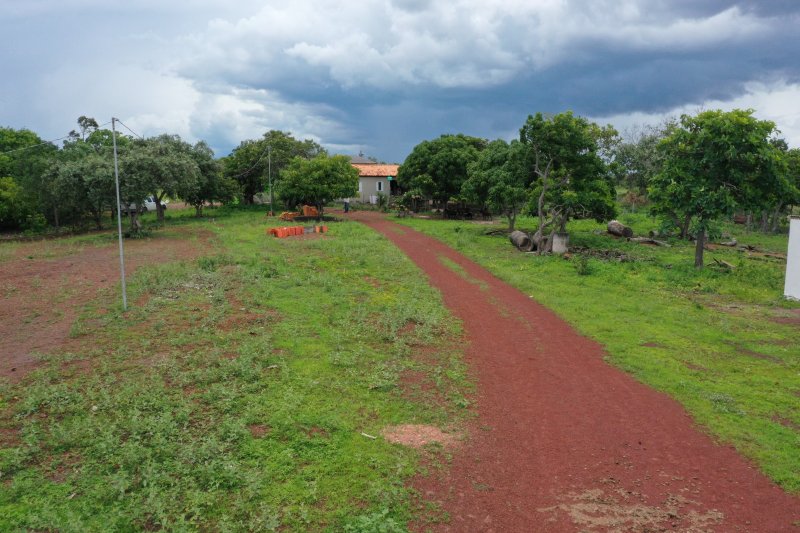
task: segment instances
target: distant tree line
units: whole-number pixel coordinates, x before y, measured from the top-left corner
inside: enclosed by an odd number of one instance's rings
[[[554,232],[564,232],[571,218],[592,218],[602,222],[616,216],[616,190],[624,189],[623,204],[634,209],[643,206],[663,220],[663,230],[698,242],[696,263],[701,266],[703,241],[719,219],[738,213],[745,216],[751,227],[759,226],[762,231],[776,231],[791,209],[800,203],[800,149],[791,149],[779,136],[774,123],[754,118],[752,110],[708,111],[640,129],[627,141],[611,126],[601,126],[567,112],[549,116],[539,113],[528,117],[520,130],[519,139],[494,141],[462,135],[446,135],[419,143],[400,167],[397,181],[405,192],[401,202],[410,208],[430,203],[441,208],[449,202],[469,202],[507,217],[511,231],[520,212],[537,216],[539,224],[534,238],[538,249],[545,252]]]
[[[296,160],[328,160],[326,151],[313,140],[297,140],[289,133],[272,130],[259,139],[242,141],[227,157],[218,158],[204,140],[191,145],[176,135],[164,135],[143,139],[117,132],[121,204],[133,231],[140,227],[138,209],[149,196],[155,201],[158,222],[164,222],[165,199],[181,200],[194,207],[198,216],[202,215],[203,207],[211,202],[254,204],[257,194],[268,192],[270,175],[277,192],[285,191],[279,198],[287,205],[295,202],[312,203],[320,201],[320,191],[306,191],[296,184],[280,188],[281,177]],[[82,116],[78,120],[78,129],[71,131],[60,147],[45,141],[32,131],[24,129],[0,128],[0,230],[43,230],[48,227],[103,227],[105,219],[112,220],[116,215],[116,197],[113,162],[112,130],[100,127],[94,118]],[[354,184],[350,173],[350,186],[357,188],[357,177]]]

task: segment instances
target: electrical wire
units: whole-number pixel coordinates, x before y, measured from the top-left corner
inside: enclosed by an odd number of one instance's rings
[[[49,144],[51,145],[58,141],[70,138],[73,136],[70,134],[59,138],[28,146],[11,150],[0,152],[0,155],[3,155],[26,150]],[[111,121],[110,121],[98,126],[97,129],[103,128],[103,127],[111,124]]]
[[[116,121],[117,122],[123,126],[134,135],[140,139],[144,140],[144,138],[142,136],[135,132],[125,124],[119,119],[115,119]]]
[[[49,144],[51,145],[58,141],[72,137],[69,135],[66,136],[62,137],[33,145],[1,152],[0,151],[0,155],[3,155],[13,153],[30,149]]]
[[[265,154],[270,150],[271,146],[269,144],[261,154],[252,167],[245,171],[230,177],[234,179],[247,175],[255,169],[263,158],[264,154]]]

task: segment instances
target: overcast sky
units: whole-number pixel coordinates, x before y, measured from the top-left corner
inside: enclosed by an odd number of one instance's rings
[[[712,108],[755,108],[759,117],[774,120],[791,146],[800,146],[800,1],[648,0],[361,0],[357,2],[309,0],[0,0],[0,126],[31,129],[48,140],[66,135],[81,114],[105,123],[114,115],[142,136],[176,133],[188,140],[204,139],[223,157],[242,140],[257,138],[270,128],[292,132],[298,138],[313,138],[335,153],[364,153],[386,161],[401,162],[417,142],[447,133],[463,133],[490,138],[515,138],[528,113],[571,111],[625,131],[637,124],[656,123],[666,116]]]

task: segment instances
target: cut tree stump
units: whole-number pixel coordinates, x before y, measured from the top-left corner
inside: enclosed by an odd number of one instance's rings
[[[616,236],[629,238],[633,236],[633,230],[620,222],[616,220],[613,220],[608,223],[607,228],[608,233]]]
[[[522,251],[528,252],[533,249],[533,242],[529,236],[525,233],[516,229],[515,231],[510,234],[509,238],[512,244]]]

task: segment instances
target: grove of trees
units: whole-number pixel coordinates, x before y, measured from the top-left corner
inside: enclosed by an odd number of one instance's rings
[[[515,140],[490,140],[454,133],[418,143],[399,168],[398,184],[415,206],[426,203],[443,209],[453,202],[467,203],[506,217],[512,231],[520,214],[533,215],[539,223],[533,236],[538,253],[548,252],[555,234],[565,232],[569,221],[577,217],[606,221],[617,215],[616,191],[623,191],[622,206],[643,207],[660,220],[664,233],[696,241],[696,265],[702,266],[703,244],[720,220],[735,215],[752,229],[776,232],[792,209],[800,204],[800,149],[788,147],[772,122],[755,119],[753,110],[714,111],[669,119],[658,125],[641,127],[624,139],[610,126],[601,126],[568,112],[551,115],[539,113],[528,116]],[[217,158],[206,142],[188,143],[175,134],[143,139],[117,133],[123,205],[141,204],[146,197],[154,197],[158,220],[163,222],[165,198],[180,199],[195,207],[198,217],[208,202],[255,203],[257,194],[273,193],[287,209],[310,203],[321,213],[327,202],[356,194],[358,175],[344,156],[331,157],[316,141],[295,139],[289,132],[270,130],[258,139],[242,141],[227,157]],[[83,115],[59,147],[31,131],[0,127],[0,230],[39,230],[48,227],[92,225],[101,229],[105,217],[114,217],[116,204],[112,155],[112,131]],[[131,228],[138,228],[136,209],[130,209]]]
[[[503,140],[492,141],[461,135],[444,135],[434,141],[424,141],[415,147],[398,172],[398,182],[413,194],[423,196],[440,205],[449,201],[462,199],[486,207],[508,218],[510,229],[514,229],[516,218],[521,211],[538,215],[539,223],[534,239],[539,253],[548,251],[557,232],[565,233],[567,222],[574,217],[587,217],[604,220],[615,215],[615,190],[611,163],[607,148],[614,145],[617,134],[613,128],[599,126],[569,112],[547,117],[540,113],[529,117],[521,129],[519,139],[509,143]]]
[[[31,131],[0,127],[0,230],[41,230],[47,227],[80,226],[90,223],[97,228],[102,228],[105,216],[115,217],[116,196],[113,166],[113,137],[110,129],[100,127],[95,119],[81,115],[78,120],[78,127],[70,132],[60,147],[45,141]],[[289,133],[271,130],[257,140],[243,141],[229,156],[218,159],[206,142],[200,141],[192,145],[176,135],[163,135],[145,139],[137,138],[117,132],[120,178],[120,193],[123,210],[128,211],[131,229],[135,231],[140,227],[137,210],[126,206],[142,205],[146,197],[152,197],[156,203],[157,221],[164,222],[165,198],[179,199],[195,207],[198,217],[207,203],[239,201],[252,204],[255,195],[266,190],[269,171],[277,187],[283,171],[296,159],[307,160],[326,153],[315,141],[294,139]]]
[[[280,179],[281,173],[295,158],[310,159],[327,152],[317,143],[309,139],[301,140],[295,139],[290,133],[270,129],[261,139],[244,141],[228,156],[222,159],[225,176],[235,180],[239,184],[244,204],[252,204],[256,195],[268,189],[270,173],[275,189]]]
[[[462,135],[446,135],[417,145],[399,169],[398,182],[408,194],[441,207],[448,202],[465,201],[506,217],[513,232],[519,213],[531,214],[539,221],[533,237],[538,253],[550,251],[555,233],[565,233],[568,220],[584,217],[606,222],[616,216],[616,190],[624,190],[623,203],[633,207],[645,205],[653,216],[659,218],[665,233],[696,241],[696,266],[703,266],[703,243],[721,218],[744,215],[751,228],[758,225],[762,231],[776,231],[787,214],[800,202],[800,149],[790,149],[771,121],[756,120],[751,109],[728,111],[707,111],[639,129],[626,141],[610,126],[600,126],[570,112],[546,116],[540,112],[527,118],[516,141],[488,140]]]

